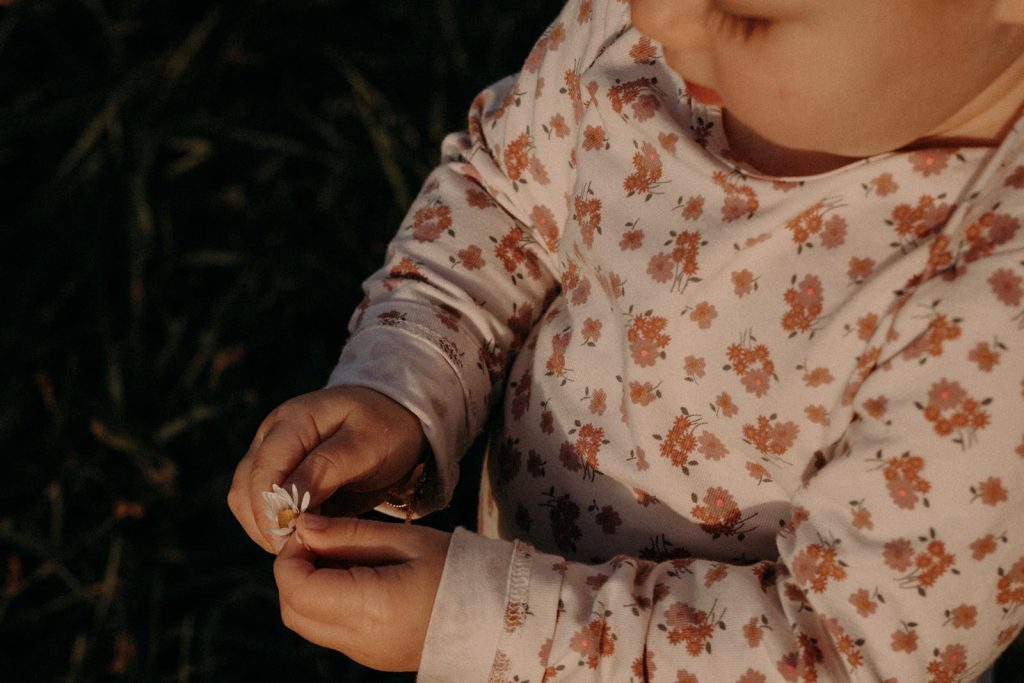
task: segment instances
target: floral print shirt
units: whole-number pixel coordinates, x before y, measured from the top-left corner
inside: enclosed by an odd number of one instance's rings
[[[1024,613],[1024,502],[1024,230],[1024,139],[1019,124],[999,148],[940,148],[882,155],[808,178],[770,178],[731,160],[719,110],[692,102],[654,43],[631,27],[625,0],[570,0],[516,74],[482,92],[471,106],[468,131],[446,138],[443,164],[429,177],[351,323],[352,335],[330,382],[369,386],[390,395],[420,416],[437,463],[431,506],[444,506],[457,478],[459,457],[486,426],[491,436],[482,485],[479,535],[459,529],[453,538],[423,657],[421,680],[532,681],[582,680],[756,683],[769,680],[958,681],[978,677],[1019,632]]]

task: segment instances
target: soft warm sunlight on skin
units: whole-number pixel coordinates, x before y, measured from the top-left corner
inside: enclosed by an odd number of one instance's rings
[[[667,63],[695,87],[695,99],[725,106],[733,151],[757,167],[785,162],[785,148],[820,151],[819,163],[837,165],[848,158],[868,156],[916,144],[955,143],[987,144],[1000,138],[1024,101],[1024,0],[858,0],[854,2],[821,2],[817,0],[632,0],[632,18],[636,27],[662,44]]]

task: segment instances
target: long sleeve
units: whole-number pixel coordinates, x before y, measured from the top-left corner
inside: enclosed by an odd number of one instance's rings
[[[625,4],[616,2],[617,16],[596,15],[589,0],[572,0],[538,42],[521,72],[483,91],[473,102],[467,132],[448,135],[443,144],[443,163],[429,176],[388,250],[386,265],[364,283],[365,299],[350,322],[350,338],[328,383],[370,386],[404,404],[420,418],[437,463],[437,487],[425,500],[424,510],[442,507],[449,499],[457,478],[459,457],[482,428],[494,396],[500,394],[508,360],[517,352],[559,287],[557,252],[572,178],[575,130],[583,95],[579,93],[578,73],[600,50],[605,39],[625,24]],[[569,87],[574,97],[560,96]]]
[[[849,404],[859,407],[835,450],[812,460],[793,499],[792,514],[777,527],[777,558],[755,562],[702,560],[686,554],[660,562],[622,555],[595,565],[571,562],[520,543],[500,543],[460,532],[453,545],[457,557],[474,556],[474,569],[456,562],[447,577],[460,583],[447,591],[454,599],[438,605],[435,620],[458,631],[444,633],[444,670],[428,659],[425,680],[460,680],[460,662],[487,674],[471,680],[507,681],[578,680],[695,682],[700,681],[957,681],[979,676],[1020,630],[1024,601],[1024,536],[1015,521],[1024,516],[1024,426],[1024,352],[1019,344],[1024,263],[1020,246],[992,253],[991,213],[969,226],[980,239],[962,241],[959,255],[946,239],[932,244],[930,266],[946,264],[896,305],[886,323],[879,326],[844,393]],[[691,502],[698,517],[702,506],[709,521],[740,513],[724,488]],[[481,601],[475,596],[504,594],[504,601]]]

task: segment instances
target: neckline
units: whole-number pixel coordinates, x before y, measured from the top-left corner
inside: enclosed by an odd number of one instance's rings
[[[746,177],[773,182],[792,184],[806,184],[834,177],[867,165],[876,163],[893,157],[924,153],[933,150],[948,150],[954,147],[939,145],[911,150],[899,150],[886,152],[855,160],[821,173],[802,175],[775,175],[763,172],[748,163],[733,158],[729,151],[729,142],[725,131],[724,110],[721,106],[704,104],[684,95],[687,99],[694,118],[704,118],[706,132],[702,145],[706,151],[722,164]],[[997,146],[975,146],[955,147],[965,153],[1001,156],[1000,151],[1022,136],[1024,128],[1024,116],[1013,125],[1005,138]]]

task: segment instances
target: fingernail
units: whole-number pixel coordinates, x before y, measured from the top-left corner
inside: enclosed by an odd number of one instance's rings
[[[321,530],[326,528],[328,524],[328,519],[322,516],[310,513],[304,513],[301,517],[305,528],[312,530]]]

